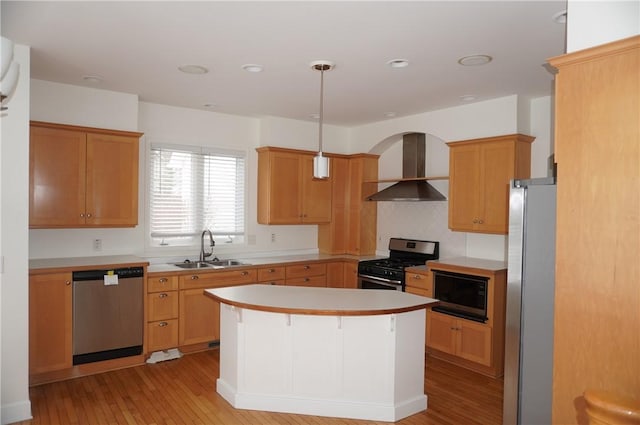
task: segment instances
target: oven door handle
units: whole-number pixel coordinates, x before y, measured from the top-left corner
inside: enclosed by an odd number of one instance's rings
[[[399,280],[394,280],[376,277],[362,274],[358,274],[360,278],[364,278],[375,282],[387,283],[391,283],[399,285],[403,283]]]

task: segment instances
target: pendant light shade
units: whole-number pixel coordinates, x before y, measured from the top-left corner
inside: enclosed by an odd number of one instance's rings
[[[321,78],[320,79],[320,97],[319,120],[319,148],[318,153],[314,158],[314,178],[325,179],[329,177],[329,158],[323,156],[323,142],[322,138],[323,116],[323,108],[324,72],[329,71],[334,68],[335,64],[332,62],[324,60],[318,60],[320,61],[315,61],[310,64],[311,68],[317,71],[320,71]]]
[[[19,64],[13,60],[13,42],[5,37],[1,37],[0,50],[0,102],[2,102],[11,95],[17,85],[19,74]],[[4,106],[0,106],[0,110],[4,111],[8,108]]]

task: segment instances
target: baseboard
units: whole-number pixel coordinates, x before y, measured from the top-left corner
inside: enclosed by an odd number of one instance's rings
[[[18,402],[5,405],[2,405],[0,415],[2,425],[9,424],[26,420],[32,419],[31,408],[31,404],[29,400]]]

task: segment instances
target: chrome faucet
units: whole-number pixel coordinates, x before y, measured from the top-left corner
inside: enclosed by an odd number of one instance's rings
[[[207,229],[206,229],[202,232],[201,237],[201,249],[200,254],[199,261],[204,261],[206,257],[213,255],[213,247],[215,246],[215,242],[211,231]],[[210,242],[211,252],[207,253],[205,253],[204,248],[204,240],[205,236],[208,232]]]

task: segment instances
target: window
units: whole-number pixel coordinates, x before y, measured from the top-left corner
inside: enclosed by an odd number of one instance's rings
[[[151,246],[186,246],[199,244],[201,232],[205,229],[211,230],[217,241],[228,243],[244,243],[245,189],[245,153],[187,146],[173,146],[152,144],[150,151],[150,188],[149,215]]]

